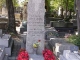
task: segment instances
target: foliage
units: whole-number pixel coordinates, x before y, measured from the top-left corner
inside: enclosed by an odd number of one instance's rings
[[[6,0],[0,0],[0,9],[4,4],[5,6]]]
[[[61,0],[51,0],[50,2],[51,10],[58,10],[58,9],[61,4]]]
[[[13,3],[14,7],[18,7],[19,5],[18,0],[13,0]]]
[[[50,1],[52,0],[45,0],[45,4],[47,7],[47,8],[49,12],[51,8],[50,7]]]
[[[62,5],[64,9],[66,9],[66,5],[69,11],[71,9],[74,10],[74,0],[63,0]],[[68,5],[68,6],[67,6]]]
[[[80,47],[80,36],[78,35],[70,35],[72,36],[68,37],[68,42],[72,43]]]
[[[74,0],[48,0],[47,2],[48,2],[48,4],[50,6],[50,9],[52,12],[53,10],[58,10],[59,7],[62,6],[64,8],[65,11],[66,7],[67,6],[68,10],[70,10],[70,9],[74,10]],[[68,5],[68,6],[67,5]]]
[[[0,8],[5,5],[6,5],[6,0],[0,0]],[[19,5],[18,0],[13,0],[13,3],[14,7],[18,7]]]

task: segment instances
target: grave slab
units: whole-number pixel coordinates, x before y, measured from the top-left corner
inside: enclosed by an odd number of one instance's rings
[[[7,34],[5,34],[1,37],[0,38],[0,45],[2,45],[6,47],[8,47],[10,43],[11,38],[10,40],[11,35]]]
[[[68,60],[62,55],[60,55],[59,60]]]
[[[29,57],[30,55],[30,59],[28,60],[44,60],[44,57],[41,55],[30,54]]]
[[[80,60],[80,55],[75,53],[75,57],[76,55],[79,59]]]
[[[51,48],[54,52],[55,50],[55,44],[58,43],[66,43],[65,39],[61,38],[51,38],[48,43],[48,44]]]
[[[4,48],[5,50],[5,47],[0,45],[0,60],[3,60],[5,53]]]
[[[56,43],[55,46],[55,53],[58,57],[60,54],[63,54],[63,51],[66,50],[70,50],[71,52],[76,51],[80,50],[79,49],[78,47],[73,44],[68,43],[64,43],[60,44],[61,43]]]
[[[80,60],[80,55],[79,57],[78,53],[71,52],[70,50],[64,50],[63,55],[60,55],[59,58],[61,60]]]
[[[80,60],[75,54],[76,53],[74,53],[69,50],[64,50],[63,55],[67,60]]]
[[[5,47],[5,54],[9,55],[10,57],[11,55],[11,54],[14,42],[13,44],[13,40],[12,39],[9,45],[9,47]]]

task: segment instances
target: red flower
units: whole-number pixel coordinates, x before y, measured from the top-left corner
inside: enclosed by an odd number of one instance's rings
[[[46,48],[43,52],[44,60],[55,60],[55,55],[54,57],[53,52],[47,49]]]
[[[17,60],[29,60],[29,57],[28,52],[27,52],[23,49],[21,49],[18,56]]]

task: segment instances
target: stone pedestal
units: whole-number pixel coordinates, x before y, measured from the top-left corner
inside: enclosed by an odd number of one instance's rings
[[[27,13],[28,11],[27,25],[27,36],[26,45],[26,49],[28,52],[29,53],[33,53],[33,45],[32,47],[33,43],[35,43],[39,41],[37,40],[41,40],[41,41],[38,48],[38,53],[41,54],[42,54],[42,52],[44,49],[44,22],[45,8],[45,1],[43,0],[38,0],[40,1],[36,0],[29,0],[28,4],[28,8]]]
[[[28,60],[44,60],[44,57],[42,55],[38,55],[30,54],[29,57],[30,55],[30,59]]]

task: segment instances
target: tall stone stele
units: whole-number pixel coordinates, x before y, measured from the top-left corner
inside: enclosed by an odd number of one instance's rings
[[[44,49],[44,30],[45,32],[44,26],[44,22],[45,8],[45,0],[29,0],[28,5],[27,11],[28,15],[27,18],[27,34],[26,45],[26,49],[28,52],[29,53],[33,53],[33,44],[37,42],[39,40],[41,40],[40,45],[39,43],[38,52],[37,50],[38,54],[41,54]]]

